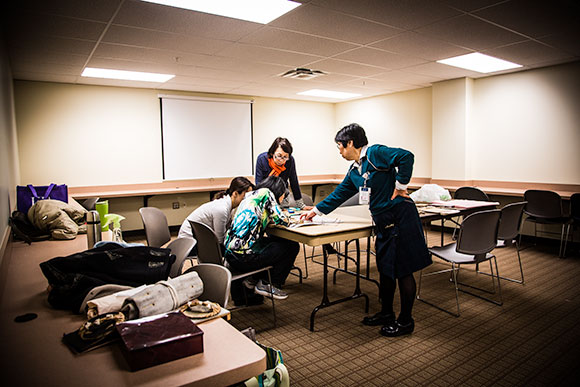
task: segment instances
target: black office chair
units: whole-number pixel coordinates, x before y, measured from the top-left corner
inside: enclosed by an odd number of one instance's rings
[[[223,257],[221,245],[212,229],[206,225],[202,223],[194,221],[189,221],[196,237],[198,254],[197,258],[199,263],[210,263],[225,266],[227,267]],[[260,269],[246,272],[240,272],[228,267],[232,275],[231,280],[232,282],[238,280],[263,272],[267,272],[268,278],[268,283],[272,284],[270,273],[272,266],[268,266]],[[272,308],[274,328],[276,327],[276,318],[274,297],[269,297],[272,302]]]
[[[483,201],[490,201],[489,196],[482,190],[476,187],[470,186],[464,186],[457,189],[454,194],[453,198],[456,199],[470,200]],[[455,226],[459,227],[461,222],[452,218],[448,219],[455,224]],[[456,234],[457,228],[455,228],[453,232],[452,239],[455,240],[456,238]],[[445,221],[443,219],[443,224]]]
[[[498,248],[507,247],[515,243],[520,272],[520,279],[516,279],[499,276],[502,279],[521,284],[524,284],[524,276],[520,253],[520,245],[518,240],[523,212],[526,202],[519,202],[506,205],[501,209],[501,213],[497,240],[498,238],[497,246]],[[478,271],[479,274],[490,275],[489,273],[482,272]]]
[[[451,264],[451,269],[447,269],[423,274],[423,269],[420,275],[417,294],[417,299],[456,317],[460,317],[459,291],[472,295],[497,305],[503,305],[499,275],[496,257],[490,252],[496,247],[500,215],[500,210],[488,210],[474,213],[466,217],[461,224],[457,242],[441,247],[433,247],[429,249],[431,254]],[[451,272],[455,290],[457,314],[447,310],[421,298],[422,280],[424,276]],[[462,285],[495,294],[495,278],[497,278],[499,300],[494,300],[466,290],[460,287],[457,279],[459,267],[463,265],[472,264],[476,265],[489,260],[493,288],[491,292],[466,284]],[[492,259],[495,264],[495,275],[491,263]]]
[[[479,188],[470,186],[464,186],[457,189],[454,194],[454,199],[464,199],[469,200],[486,201],[490,201],[490,200],[487,194]]]
[[[574,242],[573,237],[574,233],[574,229],[578,226],[580,226],[580,193],[573,193],[570,198],[570,223],[567,230],[565,242],[563,255],[566,256],[566,251],[570,229],[572,230],[572,243]]]
[[[527,190],[524,194],[524,200],[528,202],[524,208],[524,212],[527,216],[524,218],[524,222],[530,222],[534,223],[534,230],[535,244],[537,241],[537,224],[552,225],[561,225],[559,257],[564,258],[564,239],[565,231],[571,222],[571,217],[564,214],[563,209],[561,196],[556,192],[544,190]],[[521,242],[521,234],[520,236],[520,244]]]

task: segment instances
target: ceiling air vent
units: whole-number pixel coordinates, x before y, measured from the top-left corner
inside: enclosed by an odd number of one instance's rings
[[[288,71],[281,75],[281,77],[288,78],[298,79],[303,80],[307,80],[323,75],[327,75],[323,72],[318,70],[313,70],[305,68],[296,68],[296,69]]]

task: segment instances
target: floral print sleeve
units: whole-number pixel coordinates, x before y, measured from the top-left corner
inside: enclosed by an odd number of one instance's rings
[[[225,246],[228,251],[239,254],[251,254],[256,252],[260,244],[256,243],[263,235],[270,220],[276,224],[287,225],[289,224],[288,218],[282,212],[272,192],[269,189],[264,188],[248,193],[240,204],[225,239]]]
[[[277,225],[282,225],[287,226],[290,224],[287,216],[283,213],[272,192],[268,190],[269,196],[268,194],[268,199],[266,205],[266,211],[269,215],[268,221],[264,226],[265,228],[270,221]]]

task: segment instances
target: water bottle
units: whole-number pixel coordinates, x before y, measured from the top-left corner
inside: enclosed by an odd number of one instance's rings
[[[97,242],[101,241],[102,237],[101,223],[99,214],[96,210],[92,210],[87,212],[86,216],[87,230],[87,239],[88,249],[92,249]]]

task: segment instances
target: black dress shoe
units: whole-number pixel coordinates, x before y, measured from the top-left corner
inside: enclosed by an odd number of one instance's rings
[[[412,321],[407,324],[403,325],[396,321],[390,324],[383,326],[380,331],[381,335],[389,337],[396,337],[404,335],[411,334],[414,330],[414,320],[410,320]]]
[[[373,326],[386,325],[393,324],[395,321],[395,317],[394,313],[387,314],[383,314],[379,312],[372,316],[363,317],[362,324],[368,326]]]

